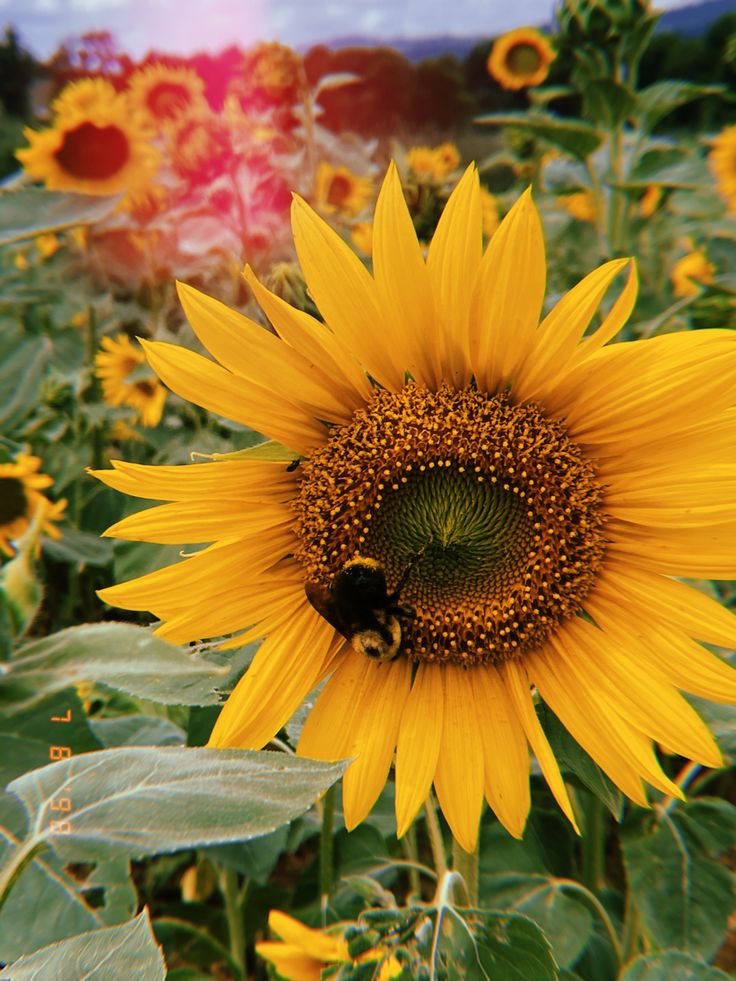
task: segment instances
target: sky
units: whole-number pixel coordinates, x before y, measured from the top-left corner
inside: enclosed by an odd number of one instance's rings
[[[50,57],[64,37],[107,28],[118,38],[120,49],[139,59],[150,49],[185,54],[203,50],[215,52],[235,42],[243,47],[258,40],[276,40],[301,48],[317,42],[357,34],[383,39],[451,34],[458,36],[491,36],[525,24],[538,25],[550,22],[555,0],[422,0],[0,0],[0,23],[13,24],[23,42],[38,58]],[[670,9],[693,0],[660,0],[657,7]]]

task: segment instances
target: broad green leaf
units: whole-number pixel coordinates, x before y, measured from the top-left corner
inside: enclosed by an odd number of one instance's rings
[[[0,190],[0,245],[31,238],[44,233],[82,225],[92,224],[107,216],[117,205],[120,196],[106,197],[32,188],[22,188],[14,190]]]
[[[535,923],[523,916],[492,911],[474,911],[473,923],[464,921],[461,910],[445,910],[441,930],[440,955],[445,963],[448,981],[528,981],[556,981],[557,973],[555,962],[547,939]]]
[[[0,360],[0,432],[10,434],[15,426],[38,407],[42,382],[48,360],[52,352],[51,342],[45,337],[23,338],[20,343],[4,351],[3,356]]]
[[[639,92],[637,98],[637,113],[640,117],[642,129],[646,132],[650,132],[659,121],[675,109],[690,102],[708,95],[719,95],[727,91],[724,85],[700,85],[683,81],[665,80],[654,83]]]
[[[269,752],[169,747],[114,748],[66,759],[20,777],[9,784],[7,789],[21,800],[27,813],[30,839],[49,844],[64,857],[91,860],[116,856],[138,857],[224,842],[244,841],[267,834],[306,811],[344,771],[346,763],[331,764]],[[63,826],[53,824],[59,813],[52,808],[62,796],[72,801]]]
[[[724,981],[731,976],[718,969],[679,951],[664,951],[659,953],[639,957],[627,965],[620,977],[620,981]]]
[[[244,874],[249,879],[265,885],[282,852],[286,851],[290,828],[285,824],[272,833],[254,840],[214,846],[207,849],[205,853],[214,861],[229,866]]]
[[[154,636],[148,628],[119,623],[103,622],[72,627],[24,646],[13,661],[8,663],[0,680],[0,704],[6,704],[21,691],[28,702],[78,682],[93,682],[163,704],[206,705],[219,703],[217,690],[227,683],[229,668],[189,655],[182,649]]]
[[[600,768],[575,740],[546,705],[539,705],[538,713],[546,735],[561,767],[572,774],[606,806],[616,820],[620,820],[622,812],[624,797],[621,791],[614,785]]]
[[[593,153],[602,142],[603,134],[588,122],[578,119],[563,119],[550,114],[531,112],[525,115],[517,114],[497,113],[476,117],[475,122],[490,125],[515,126],[543,139],[578,158],[583,160]]]
[[[583,91],[583,95],[589,115],[607,127],[617,126],[625,122],[632,113],[636,105],[636,100],[633,93],[628,87],[609,78],[596,78],[587,82]]]
[[[713,829],[713,814],[705,831],[697,828],[704,815],[702,803],[695,800],[692,804],[677,804],[664,813],[635,811],[623,827],[621,841],[628,884],[640,915],[642,925],[650,941],[658,948],[675,948],[707,960],[716,952],[725,937],[729,916],[736,906],[735,876],[727,867],[716,860],[722,841]],[[732,834],[733,822],[729,830],[727,825],[722,834]]]
[[[666,144],[651,148],[643,154],[628,174],[626,180],[615,186],[641,189],[653,184],[671,188],[697,189],[712,184],[712,179],[703,160],[690,154],[684,153],[679,145]]]
[[[134,714],[112,718],[92,719],[89,724],[92,731],[103,747],[184,745],[186,741],[186,732],[168,719],[139,714]]]
[[[299,459],[299,455],[282,444],[272,440],[268,440],[250,447],[227,453],[212,453],[210,458],[216,461],[239,460],[255,460],[280,461],[289,464]]]
[[[98,535],[72,528],[62,527],[63,534],[61,540],[45,539],[44,544],[44,552],[52,558],[56,560],[78,565],[82,568],[89,566],[99,567],[107,565],[112,561],[114,544],[112,540],[103,538]]]
[[[85,889],[104,889],[104,904],[96,909],[97,914],[107,926],[117,925],[133,917],[139,904],[137,892],[131,877],[130,863],[124,858],[112,858],[97,863],[84,882]]]
[[[484,901],[493,907],[510,912],[521,913],[533,920],[549,940],[556,962],[563,967],[572,967],[593,936],[594,922],[590,909],[579,900],[576,893],[566,891],[564,886],[552,877],[537,875],[499,875],[484,884]]]
[[[63,940],[22,957],[2,971],[9,981],[36,981],[40,978],[57,979],[84,979],[88,981],[110,981],[111,977],[137,979],[144,981],[165,981],[166,970],[162,955],[153,935],[146,910],[127,924],[94,930]]]

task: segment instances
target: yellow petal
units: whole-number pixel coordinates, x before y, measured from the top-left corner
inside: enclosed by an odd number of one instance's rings
[[[337,959],[342,949],[342,937],[328,934],[323,931],[310,928],[287,914],[278,910],[271,910],[268,917],[268,925],[270,930],[286,943],[300,949],[311,957],[326,962]]]
[[[481,741],[484,754],[485,796],[499,820],[513,837],[521,838],[527,819],[530,803],[529,774],[529,756],[525,734],[511,702],[495,668],[482,666],[474,670],[473,680]]]
[[[148,508],[131,515],[114,524],[102,534],[106,537],[114,537],[137,541],[146,541],[164,544],[177,544],[210,542],[220,539],[248,536],[293,523],[286,505],[271,500],[257,502],[219,501],[220,509],[214,510],[210,500],[180,501]]]
[[[397,831],[399,838],[405,833],[428,796],[436,770],[442,735],[444,707],[443,671],[435,665],[419,663],[413,684],[402,714],[397,744],[396,767],[396,796],[395,800]]]
[[[350,758],[354,755],[355,735],[358,724],[358,709],[363,689],[368,683],[370,662],[368,658],[357,653],[350,645],[346,645],[345,651],[333,674],[318,697],[316,704],[308,716],[300,737],[297,752],[302,756],[330,761]]]
[[[444,711],[441,746],[434,782],[438,800],[455,839],[465,851],[472,852],[476,845],[483,799],[484,766],[482,745],[479,736],[480,721],[477,712],[472,683],[472,671],[449,664],[434,670],[442,670],[444,677]]]
[[[260,461],[229,461],[167,466],[155,466],[112,460],[113,470],[87,470],[89,474],[114,489],[132,496],[154,500],[179,501],[200,501],[204,498],[226,498],[247,499],[271,492],[277,501],[296,493],[296,482],[293,473],[288,472],[283,462]]]
[[[265,941],[255,944],[256,952],[263,958],[271,962],[275,967],[279,977],[289,981],[320,981],[324,964],[321,960],[314,959],[300,950],[286,944]]]
[[[492,392],[512,378],[515,370],[526,358],[533,343],[544,296],[546,276],[544,244],[540,220],[529,191],[525,191],[513,206],[494,234],[482,259],[471,305],[470,328],[470,358],[479,389]]]
[[[628,278],[623,290],[598,328],[587,337],[582,340],[577,350],[570,361],[569,368],[577,365],[603,346],[617,334],[628,320],[633,310],[637,298],[639,282],[636,263],[631,261]]]

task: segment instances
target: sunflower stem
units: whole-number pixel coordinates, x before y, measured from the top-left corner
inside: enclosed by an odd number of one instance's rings
[[[230,953],[233,961],[245,976],[245,959],[246,943],[245,928],[242,904],[246,889],[239,891],[238,886],[237,871],[228,867],[223,867],[220,873],[220,885],[223,896],[228,929]]]
[[[639,942],[640,924],[638,910],[630,890],[628,890],[626,895],[623,932],[622,941],[622,964],[626,964],[639,953]]]
[[[587,793],[586,798],[584,834],[582,840],[582,876],[584,884],[591,892],[595,893],[605,886],[605,863],[606,825],[604,805],[597,796]]]
[[[424,806],[426,826],[433,858],[433,864],[439,880],[443,879],[447,871],[447,865],[444,841],[437,814],[436,805],[434,796],[431,792]]]
[[[333,888],[334,869],[333,864],[333,832],[336,796],[336,788],[333,784],[322,797],[322,826],[321,830],[319,867],[320,871],[320,890],[322,906],[324,911]]]
[[[412,823],[404,836],[401,840],[402,849],[406,857],[411,864],[408,869],[410,893],[417,899],[421,899],[421,882],[418,867],[418,849],[416,829],[415,823]]]
[[[479,835],[475,847],[472,852],[465,851],[453,837],[452,847],[452,861],[453,869],[461,875],[464,881],[469,906],[478,907],[478,875],[479,853]]]

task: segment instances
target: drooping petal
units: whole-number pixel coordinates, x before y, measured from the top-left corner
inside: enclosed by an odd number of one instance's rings
[[[417,668],[416,675],[401,718],[396,757],[396,797],[395,802],[398,837],[403,836],[428,796],[436,770],[441,745],[444,711],[443,672],[432,665],[420,664]]]

